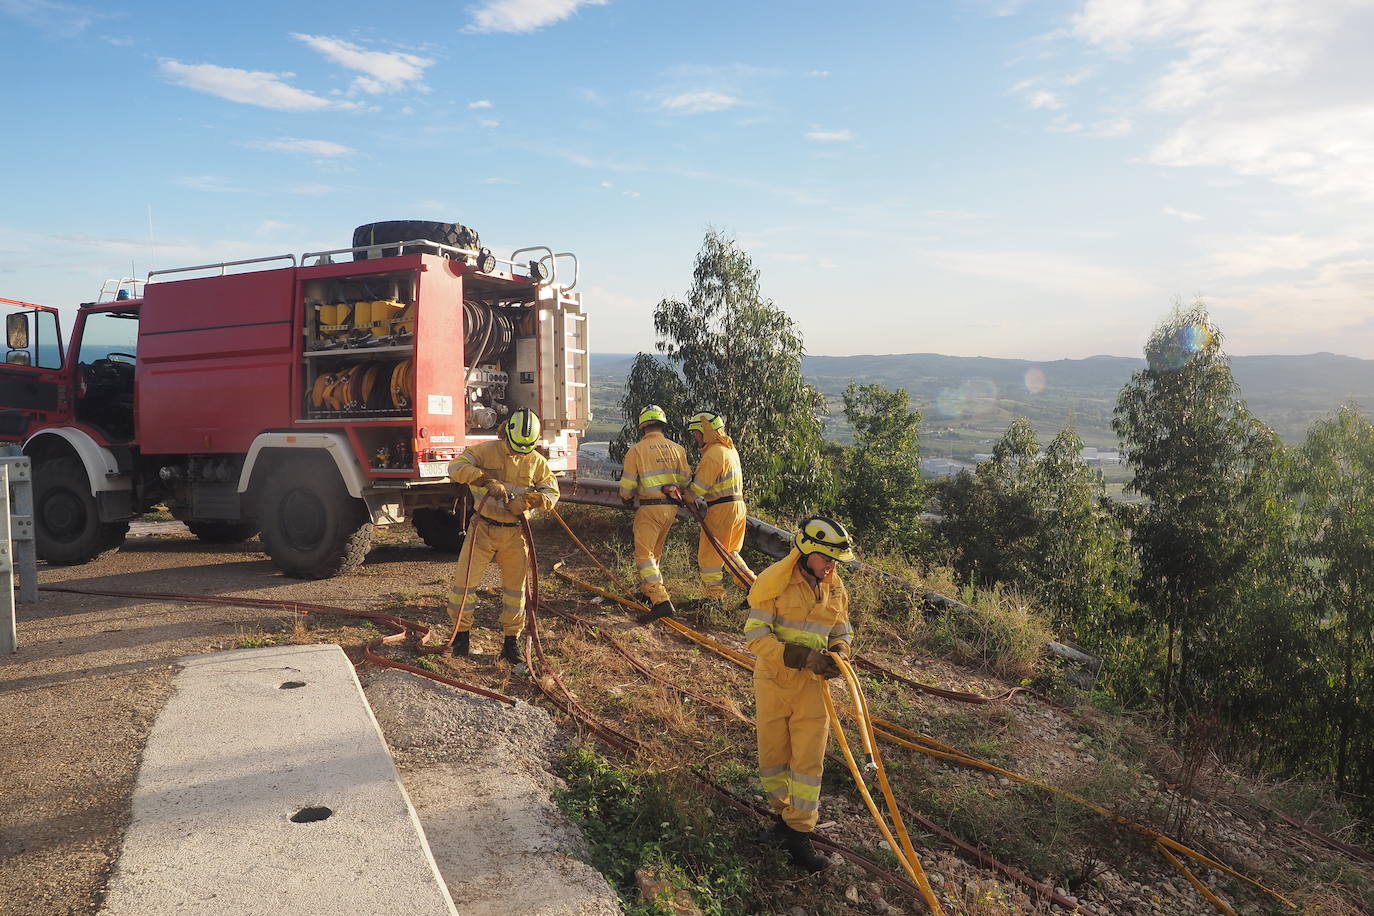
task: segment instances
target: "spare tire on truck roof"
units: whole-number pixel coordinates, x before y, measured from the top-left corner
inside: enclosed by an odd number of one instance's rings
[[[385,221],[361,225],[354,230],[352,247],[369,249],[355,252],[354,260],[365,260],[372,256],[389,257],[402,253],[397,247],[381,248],[380,255],[375,255],[372,249],[387,243],[426,240],[457,248],[476,251],[481,247],[479,234],[475,230],[460,224],[425,221]],[[406,246],[405,253],[425,253],[438,254],[457,259],[458,255],[428,246]]]

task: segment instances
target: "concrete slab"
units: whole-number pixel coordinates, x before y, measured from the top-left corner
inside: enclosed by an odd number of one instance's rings
[[[144,753],[133,798],[133,818],[110,886],[105,913],[115,916],[158,916],[175,913],[291,914],[392,913],[449,915],[457,913],[351,664],[338,646],[286,646],[185,658],[173,685],[175,693],[155,723]],[[293,823],[292,816],[311,808],[330,811],[325,819]]]

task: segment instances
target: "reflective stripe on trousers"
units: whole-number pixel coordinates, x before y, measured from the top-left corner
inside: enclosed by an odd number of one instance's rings
[[[825,682],[805,671],[782,669],[774,677],[755,674],[757,737],[761,784],[773,809],[795,830],[811,832],[817,824],[820,792],[829,727],[821,691],[826,689]]]
[[[653,605],[671,598],[664,586],[658,560],[662,555],[670,529],[676,518],[677,507],[673,505],[659,506],[642,506],[636,511],[633,522],[634,556],[641,589]]]
[[[752,573],[739,555],[739,551],[743,544],[747,523],[745,504],[741,501],[733,501],[708,507],[704,517],[704,530],[699,534],[698,557],[701,583],[707,597],[721,598],[725,596],[723,560],[705,534],[708,530],[732,557],[738,558],[739,567]],[[736,580],[740,588],[749,588],[747,583]]]
[[[500,624],[505,635],[519,636],[525,625],[524,594],[526,578],[526,552],[521,530],[516,527],[498,527],[478,521],[469,531],[458,559],[457,577],[449,599],[448,614],[458,632],[470,630],[473,622],[477,587],[481,582],[488,566],[494,558],[500,570],[502,590]],[[462,597],[465,587],[467,591],[465,604]],[[459,610],[460,604],[464,607],[460,619]]]

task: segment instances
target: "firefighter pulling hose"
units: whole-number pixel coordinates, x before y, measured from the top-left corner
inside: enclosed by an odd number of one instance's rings
[[[504,637],[500,657],[513,665],[521,663],[518,641],[525,627],[526,581],[538,572],[526,562],[527,553],[521,529],[527,511],[536,508],[552,510],[561,493],[547,460],[535,450],[541,431],[539,418],[526,407],[514,412],[504,427],[504,438],[471,446],[449,464],[448,476],[457,483],[466,484],[480,502],[474,530],[466,538],[458,562],[461,573],[457,588],[450,596],[448,613],[455,629],[450,645],[453,656],[464,657],[470,654],[470,629],[474,615],[467,605],[467,595],[478,584],[489,563],[495,560],[500,570],[502,599],[500,620]]]

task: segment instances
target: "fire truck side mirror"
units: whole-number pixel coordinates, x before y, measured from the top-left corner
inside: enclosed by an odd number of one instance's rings
[[[12,350],[28,349],[30,340],[29,315],[24,312],[17,312],[6,315],[7,346]],[[7,357],[7,362],[11,361]]]
[[[29,366],[32,364],[31,354],[26,350],[11,350],[6,353],[5,362],[10,365]]]

